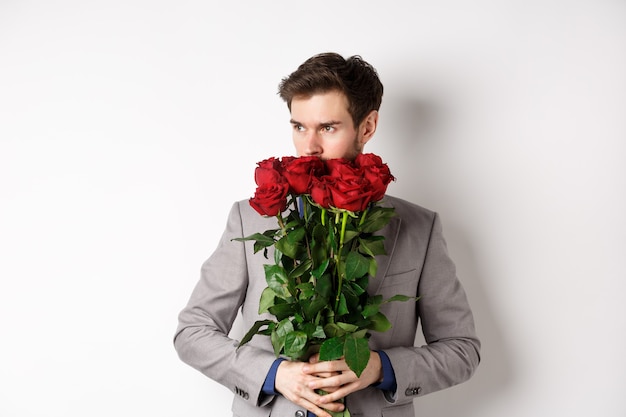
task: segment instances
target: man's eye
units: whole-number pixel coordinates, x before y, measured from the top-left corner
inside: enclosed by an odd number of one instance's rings
[[[328,125],[329,126],[325,126],[321,129],[325,132],[331,132],[335,130],[336,129],[332,126]]]
[[[294,124],[293,126],[294,130],[299,131],[297,132],[301,132],[304,131],[304,127],[301,125]]]

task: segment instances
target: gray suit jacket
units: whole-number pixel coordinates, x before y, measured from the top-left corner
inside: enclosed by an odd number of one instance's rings
[[[456,275],[455,266],[448,254],[438,214],[398,198],[385,196],[385,204],[394,207],[397,214],[382,231],[388,256],[378,257],[378,275],[370,281],[368,292],[388,297],[398,294],[421,296],[418,302],[394,302],[385,304],[381,310],[394,325],[388,332],[374,332],[370,340],[372,350],[384,350],[391,360],[397,383],[397,391],[391,394],[372,387],[347,396],[347,405],[353,417],[414,417],[413,399],[452,386],[470,378],[479,362],[480,343],[476,335],[472,313],[464,291]],[[262,385],[275,358],[269,337],[256,335],[247,345],[237,349],[238,342],[228,336],[240,307],[245,331],[260,318],[272,318],[257,315],[261,291],[266,287],[263,264],[270,263],[261,253],[253,254],[253,242],[243,243],[231,240],[276,227],[275,218],[264,218],[254,211],[246,200],[234,203],[224,233],[215,251],[203,265],[200,278],[185,308],[180,312],[179,323],[174,339],[175,348],[183,361],[234,392],[233,413],[239,417],[289,417],[303,415],[297,406],[281,396],[267,396],[262,393]],[[426,345],[419,347],[413,346],[420,319]]]

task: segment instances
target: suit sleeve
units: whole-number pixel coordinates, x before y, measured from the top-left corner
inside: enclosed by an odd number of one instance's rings
[[[473,317],[465,292],[456,274],[456,268],[448,253],[447,247],[442,232],[442,227],[439,217],[435,213],[433,220],[427,247],[419,280],[417,295],[421,297],[417,303],[418,314],[422,324],[422,329],[427,345],[420,347],[394,347],[385,349],[392,363],[396,375],[397,390],[394,396],[386,395],[387,400],[391,402],[407,402],[417,397],[453,386],[469,379],[480,362],[480,342],[476,334]]]
[[[195,287],[185,308],[180,312],[178,325],[174,338],[174,346],[181,360],[205,375],[228,388],[247,402],[257,406],[268,404],[273,397],[261,394],[264,381],[271,366],[276,358],[273,353],[248,344],[238,348],[238,341],[231,339],[228,335],[239,310],[245,300],[248,283],[248,273],[244,244],[233,244],[232,239],[243,236],[241,216],[238,203],[234,204],[230,212],[225,230],[215,251],[202,265],[200,278]]]

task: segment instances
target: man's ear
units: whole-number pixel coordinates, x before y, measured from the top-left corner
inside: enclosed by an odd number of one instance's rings
[[[378,122],[378,110],[372,110],[364,119],[361,123],[359,127],[359,133],[360,141],[361,145],[365,145],[373,136],[375,134]]]

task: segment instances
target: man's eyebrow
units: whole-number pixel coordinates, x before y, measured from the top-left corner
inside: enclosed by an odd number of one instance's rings
[[[318,127],[331,126],[335,125],[339,125],[342,123],[341,121],[331,120],[330,121],[318,123]],[[297,125],[303,125],[302,123],[296,120],[292,119],[290,119],[290,124]]]

